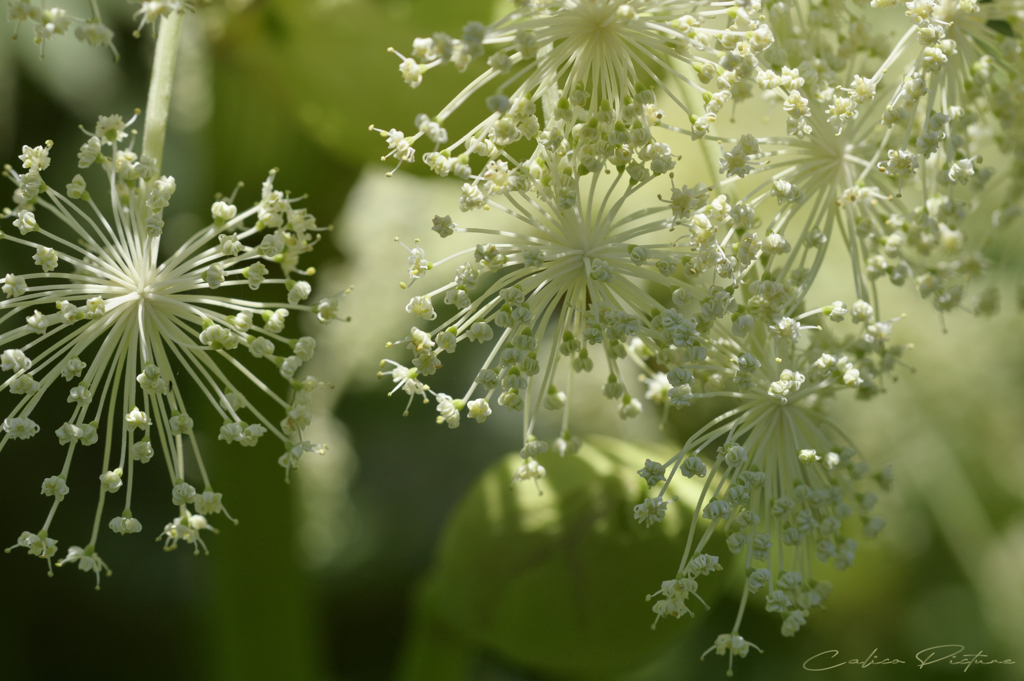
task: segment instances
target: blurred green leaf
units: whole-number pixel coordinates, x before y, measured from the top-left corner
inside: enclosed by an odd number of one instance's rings
[[[414,38],[442,30],[458,37],[469,19],[488,19],[489,6],[470,0],[440,3],[430,0],[407,2],[296,0],[270,0],[232,19],[220,44],[218,57],[231,63],[246,79],[245,85],[286,106],[316,141],[347,163],[379,159],[387,150],[384,140],[368,130],[370,123],[384,129],[395,128],[411,131],[415,112],[437,113],[470,79],[450,68],[431,70],[424,85],[414,91],[404,84],[398,72],[399,59],[386,51],[389,46],[407,54]],[[460,119],[485,116],[483,101],[467,104],[452,120],[457,129]]]
[[[671,646],[686,623],[664,620],[652,631],[653,614],[645,595],[656,590],[661,581],[674,576],[684,548],[694,500],[682,499],[670,505],[664,522],[646,529],[633,518],[633,506],[650,494],[638,472],[647,457],[665,461],[673,452],[641,448],[618,440],[594,438],[575,455],[549,461],[547,477],[541,481],[542,496],[530,482],[508,486],[523,459],[513,453],[490,468],[467,495],[449,522],[433,572],[421,593],[418,627],[430,630],[417,636],[437,639],[440,630],[451,648],[452,631],[464,640],[463,646],[486,649],[527,667],[570,678],[610,679],[647,663]],[[405,659],[405,680],[443,678],[430,669],[430,646],[418,644],[415,636]],[[700,483],[674,482],[675,493],[697,498]]]
[[[341,161],[318,145],[292,116],[287,106],[275,99],[269,101],[246,81],[246,72],[236,64],[217,61],[214,65],[215,105],[212,123],[209,165],[213,188],[228,194],[239,180],[246,184],[239,193],[240,205],[246,205],[259,197],[260,186],[271,168],[281,169],[276,181],[277,188],[307,197],[300,204],[313,214],[321,225],[330,224],[338,214],[350,189],[358,175],[358,167]],[[331,239],[326,239],[309,258],[303,260],[304,265],[321,265],[319,259],[329,257]]]

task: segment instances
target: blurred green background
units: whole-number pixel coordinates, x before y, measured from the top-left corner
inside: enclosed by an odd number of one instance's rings
[[[147,469],[135,481],[143,534],[125,537],[101,536],[101,553],[116,573],[96,592],[89,576],[65,568],[50,580],[38,561],[0,553],[0,678],[22,680],[68,674],[80,678],[177,680],[584,679],[646,681],[721,678],[723,659],[698,657],[734,619],[742,576],[727,570],[708,580],[711,612],[649,630],[652,615],[644,599],[677,565],[684,504],[658,530],[640,531],[630,513],[642,494],[635,471],[649,451],[663,452],[717,407],[680,414],[660,432],[655,416],[626,427],[603,419],[603,403],[578,410],[587,431],[606,434],[570,461],[549,461],[543,498],[528,484],[509,492],[509,452],[519,448],[515,419],[497,418],[451,431],[435,425],[430,406],[400,417],[404,402],[374,377],[386,342],[405,334],[404,252],[392,239],[423,236],[433,214],[453,212],[459,183],[400,173],[388,180],[378,160],[383,144],[366,126],[409,128],[415,113],[436,110],[458,90],[456,73],[431,72],[428,84],[413,92],[402,83],[388,45],[401,49],[436,29],[456,34],[468,19],[485,19],[502,8],[471,0],[238,0],[216,4],[185,20],[164,170],[178,180],[169,239],[204,223],[213,196],[245,181],[240,203],[252,201],[268,169],[280,167],[278,186],[308,195],[307,208],[335,230],[315,255],[321,291],[357,286],[346,302],[354,321],[321,332],[313,371],[336,387],[320,398],[313,439],[329,443],[328,456],[307,461],[287,486],[273,448],[220,451],[211,437],[204,444],[212,474],[239,526],[222,523],[208,556],[165,552],[151,538],[170,516],[165,478]],[[876,654],[912,661],[917,650],[949,643],[1020,663],[1013,667],[972,667],[966,674],[979,679],[1020,679],[1024,653],[1024,320],[1015,306],[1018,254],[1000,276],[1005,309],[992,320],[954,314],[943,334],[936,314],[910,291],[892,292],[889,312],[906,311],[897,338],[917,344],[902,379],[874,403],[839,402],[834,411],[871,461],[894,463],[898,485],[882,502],[889,525],[878,541],[864,543],[853,571],[820,575],[837,585],[825,612],[815,612],[795,640],[780,637],[778,618],[749,607],[741,633],[767,651],[736,663],[739,679],[777,679],[807,676],[801,662],[817,653],[838,648],[840,660]],[[124,114],[144,105],[153,38],[132,39],[134,5],[100,2],[123,57],[119,62],[70,38],[51,42],[42,61],[26,30],[17,42],[0,41],[0,159],[12,163],[22,144],[56,143],[48,178],[71,178],[82,133],[101,114]],[[1,454],[0,537],[6,546],[47,512],[37,487],[60,453],[13,445]],[[833,679],[946,678],[964,669],[940,663],[919,671],[910,664],[897,668],[844,666],[821,675]],[[65,548],[92,522],[91,494],[71,495],[56,529]],[[482,358],[469,352],[450,363],[435,389],[466,385]],[[94,474],[85,459],[73,471],[82,490]],[[67,1],[69,12],[86,15],[85,3]],[[11,269],[9,255],[0,247],[0,267]]]

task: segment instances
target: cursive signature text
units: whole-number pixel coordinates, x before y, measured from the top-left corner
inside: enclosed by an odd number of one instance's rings
[[[962,666],[965,673],[972,665],[1009,665],[1016,663],[1009,659],[992,659],[980,649],[977,653],[963,654],[966,647],[956,644],[947,644],[923,649],[915,655],[916,665],[919,669],[941,662]],[[803,662],[803,669],[815,672],[826,671],[844,666],[858,666],[865,669],[872,666],[901,665],[909,663],[905,660],[878,656],[877,647],[867,657],[837,661],[840,655],[839,650],[829,650],[812,656]]]

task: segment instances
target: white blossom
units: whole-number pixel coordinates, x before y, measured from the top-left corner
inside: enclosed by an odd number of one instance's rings
[[[314,354],[313,338],[281,339],[289,312],[318,312],[323,322],[335,316],[305,303],[312,290],[297,259],[312,249],[321,230],[309,215],[273,185],[276,173],[270,173],[256,206],[241,211],[231,201],[219,200],[211,207],[212,222],[191,235],[176,251],[161,249],[163,217],[176,192],[175,178],[160,174],[157,162],[132,150],[131,121],[115,116],[101,116],[79,155],[79,166],[104,174],[108,192],[76,175],[64,196],[40,176],[50,164],[51,144],[22,149],[23,174],[9,167],[5,173],[15,186],[14,230],[0,233],[5,253],[31,266],[3,277],[1,389],[23,397],[3,420],[3,448],[40,435],[35,413],[41,404],[70,404],[70,415],[47,441],[65,450],[60,459],[105,440],[104,471],[99,477],[100,511],[106,494],[120,494],[125,504],[122,514],[108,524],[118,534],[140,532],[142,523],[130,513],[135,462],[146,464],[156,455],[166,458],[172,481],[171,503],[181,508],[179,521],[164,531],[170,548],[180,539],[196,545],[204,520],[186,508],[191,504],[200,515],[223,511],[218,495],[199,494],[182,478],[197,471],[209,489],[193,420],[185,411],[180,382],[196,384],[191,406],[218,414],[224,421],[245,423],[230,440],[252,447],[263,434],[270,434],[292,448],[298,431],[287,432],[250,402],[221,400],[221,396],[256,391],[267,394],[294,422],[309,425],[308,394],[319,385],[315,380],[289,381],[296,403],[291,405],[245,365],[260,359],[292,367],[288,378]],[[47,536],[56,510],[68,494],[67,471],[45,479],[41,492],[54,504],[41,530],[18,543],[33,555],[51,558],[57,543]],[[76,563],[81,569],[99,574],[105,566],[95,553],[96,536],[83,548],[74,546],[59,564]],[[238,291],[272,285],[288,306],[275,309],[260,301],[249,302]],[[293,344],[295,355],[285,359],[275,357],[274,341]],[[104,41],[101,31],[83,32],[84,41]],[[103,197],[113,203],[105,214],[98,204]],[[63,392],[59,399],[43,402],[44,394]],[[281,276],[273,275],[263,259],[280,268]],[[242,355],[230,353],[241,344],[251,351]],[[242,422],[239,410],[254,423]]]

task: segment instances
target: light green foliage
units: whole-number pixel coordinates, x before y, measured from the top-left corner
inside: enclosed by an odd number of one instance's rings
[[[450,520],[433,571],[421,593],[418,632],[406,663],[405,679],[449,678],[424,664],[432,652],[425,637],[439,638],[444,630],[449,647],[466,649],[485,648],[524,666],[572,678],[609,678],[647,663],[671,646],[688,622],[667,621],[651,632],[652,615],[643,591],[677,566],[695,498],[700,489],[695,484],[675,488],[684,497],[669,505],[664,521],[648,529],[635,522],[632,508],[645,497],[646,484],[636,473],[648,457],[671,455],[662,447],[655,451],[608,438],[596,438],[584,444],[579,453],[551,463],[539,496],[533,485],[520,483],[509,492],[509,481],[523,461],[518,454],[510,454],[489,469],[466,496]],[[450,654],[437,657],[451,663]]]
[[[237,67],[252,86],[273,94],[274,106],[283,105],[314,139],[346,162],[363,162],[378,159],[381,154],[380,138],[366,129],[370,122],[384,127],[407,126],[417,112],[437,110],[460,89],[462,76],[453,72],[438,74],[431,88],[412,92],[402,87],[381,87],[395,80],[394,58],[378,58],[390,45],[405,46],[418,34],[441,28],[458,33],[467,16],[480,12],[480,3],[467,0],[443,3],[430,0],[410,2],[372,2],[365,0],[329,3],[306,0],[273,0],[256,9],[232,17],[221,45],[228,62]],[[467,106],[468,116],[479,116],[485,109],[480,101]]]

